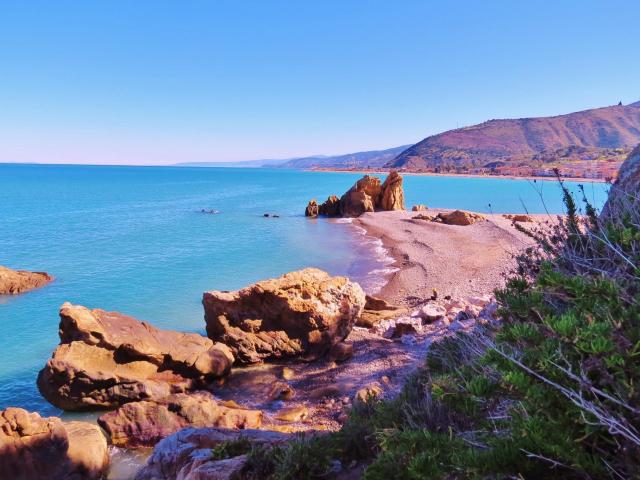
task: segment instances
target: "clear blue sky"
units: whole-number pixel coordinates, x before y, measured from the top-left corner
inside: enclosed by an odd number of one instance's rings
[[[341,153],[411,144],[433,133],[494,118],[551,115],[640,99],[640,4],[637,0],[483,1],[222,1],[62,0],[50,1],[0,1],[0,162],[165,164],[186,161],[227,161]]]

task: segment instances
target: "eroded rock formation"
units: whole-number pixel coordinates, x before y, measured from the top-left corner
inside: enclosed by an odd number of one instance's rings
[[[6,267],[0,266],[0,295],[12,295],[19,294],[37,288],[41,287],[49,283],[53,280],[52,276],[43,272],[32,272],[21,270],[13,270]]]
[[[454,211],[445,213],[439,213],[436,220],[448,225],[467,226],[472,224],[480,220],[485,220],[485,217],[481,215],[476,213],[463,211],[459,210]]]
[[[236,431],[223,429],[207,428],[198,429],[192,428],[186,428],[166,438],[157,444],[148,460],[146,465],[137,473],[135,480],[191,480],[216,479],[230,479],[239,474],[244,466],[246,457],[243,455],[224,460],[216,460],[212,458],[211,450],[221,443],[236,440],[241,437],[254,445],[275,444],[284,442],[292,438],[292,435],[270,431],[250,430]]]
[[[234,359],[229,349],[198,334],[176,332],[158,329],[149,324],[119,313],[83,307],[65,303],[61,308],[59,334],[61,342],[38,377],[38,387],[45,398],[58,407],[67,410],[75,410],[116,407],[129,402],[144,400],[160,400],[172,394],[191,391],[201,388],[211,379],[225,375],[230,369]]]
[[[324,203],[318,206],[315,200],[310,200],[304,215],[314,217],[318,215],[350,217],[356,217],[364,213],[379,210],[404,210],[404,196],[402,184],[402,178],[397,172],[392,171],[383,184],[378,177],[367,175],[360,179],[339,199],[334,195],[330,196]]]
[[[84,422],[73,422],[63,423],[58,417],[42,418],[38,413],[31,413],[19,408],[8,408],[0,413],[0,479],[22,480],[57,479],[61,480],[94,479],[102,478],[108,466],[107,441],[97,426]]]
[[[313,267],[299,271],[291,272],[279,278],[262,281],[234,292],[222,291],[204,292],[203,301],[208,336],[212,339],[226,344],[232,351],[238,363],[248,364],[270,359],[297,357],[307,360],[313,360],[325,354],[332,346],[341,341],[348,335],[365,305],[365,295],[360,286],[344,277],[331,277],[326,273]]]
[[[219,404],[209,392],[201,391],[187,394],[174,394],[158,402],[150,401],[144,401],[128,403],[111,412],[102,415],[98,421],[100,425],[108,434],[113,445],[131,447],[152,446],[162,439],[186,427],[200,428],[205,427],[216,427],[230,429],[260,428],[262,421],[262,411],[245,409],[240,407],[232,408]]]

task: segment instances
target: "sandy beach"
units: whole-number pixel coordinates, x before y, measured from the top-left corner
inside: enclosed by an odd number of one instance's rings
[[[353,224],[363,228],[367,234],[379,239],[396,261],[394,265],[399,270],[391,275],[387,284],[380,292],[380,296],[392,302],[410,306],[423,301],[431,296],[434,289],[442,296],[461,297],[489,294],[504,284],[505,276],[514,266],[514,255],[530,243],[530,239],[514,228],[511,221],[498,214],[486,214],[486,221],[480,221],[468,226],[456,226],[413,219],[420,212],[402,211],[389,211],[365,214],[354,220]],[[537,222],[553,221],[555,216],[545,215],[530,215]],[[430,209],[426,213],[432,215],[448,210]],[[523,225],[535,226],[535,222]]]

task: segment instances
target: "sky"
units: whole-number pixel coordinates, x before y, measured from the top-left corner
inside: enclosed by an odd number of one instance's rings
[[[635,0],[486,1],[386,1],[368,0],[268,1],[182,0],[0,1],[0,162],[20,162],[153,165],[183,162],[231,161],[356,152],[410,144],[439,132],[492,119],[550,115],[640,100],[639,2]]]

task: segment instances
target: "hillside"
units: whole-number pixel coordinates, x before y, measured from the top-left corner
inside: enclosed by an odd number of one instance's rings
[[[406,145],[383,150],[368,151],[332,156],[312,156],[292,159],[280,165],[280,167],[287,168],[338,168],[342,169],[359,168],[377,168],[381,167],[386,163],[392,160],[399,154],[407,149],[410,145]]]
[[[442,171],[483,169],[534,168],[592,160],[610,161],[619,163],[632,147],[640,142],[640,102],[625,106],[619,105],[582,111],[564,115],[549,117],[491,120],[481,124],[449,131],[426,138],[403,152],[393,160],[386,163],[384,167],[411,170]]]

